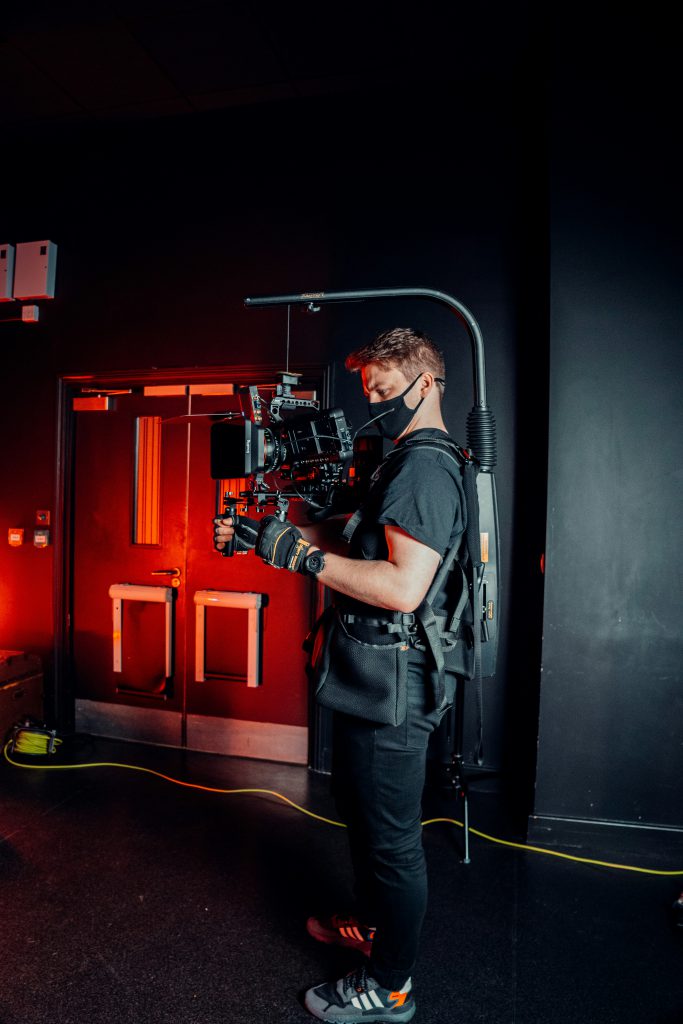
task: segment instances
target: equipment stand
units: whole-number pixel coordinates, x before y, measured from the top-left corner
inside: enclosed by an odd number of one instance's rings
[[[440,771],[439,776],[441,788],[447,788],[455,791],[456,798],[462,799],[464,823],[464,851],[463,864],[470,864],[469,833],[469,804],[468,781],[464,766],[464,755],[463,751],[464,735],[465,680],[458,676],[456,680],[455,698],[454,703],[445,716],[435,736],[435,752]]]
[[[463,678],[458,676],[456,684],[455,702],[450,713],[453,719],[452,726],[453,732],[452,775],[452,784],[456,791],[456,795],[460,796],[463,801],[464,823],[464,854],[463,863],[470,864],[469,845],[469,800],[468,781],[465,774],[463,749],[464,737],[464,705],[465,687]]]

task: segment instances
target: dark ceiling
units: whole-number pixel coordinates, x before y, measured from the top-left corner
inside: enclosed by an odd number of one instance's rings
[[[0,39],[0,119],[4,125],[34,129],[39,125],[135,119],[187,114],[279,100],[401,88],[443,87],[444,83],[504,82],[523,68],[528,58],[528,25],[523,4],[418,4],[411,8],[372,3],[305,3],[186,2],[182,0],[80,3],[18,4],[3,17]]]

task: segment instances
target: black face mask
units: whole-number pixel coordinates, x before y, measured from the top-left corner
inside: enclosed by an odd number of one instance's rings
[[[410,385],[398,396],[392,399],[374,403],[368,403],[368,408],[372,418],[369,423],[374,423],[380,434],[389,439],[395,440],[400,436],[416,414],[424,399],[424,395],[413,410],[405,403],[405,396],[415,385],[422,375],[421,372]]]

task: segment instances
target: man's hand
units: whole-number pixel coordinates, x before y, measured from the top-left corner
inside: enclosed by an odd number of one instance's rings
[[[285,568],[293,572],[302,571],[303,562],[308,553],[314,548],[309,541],[305,540],[300,530],[286,519],[283,523],[275,515],[269,515],[263,519],[258,532],[258,538],[256,544],[256,552],[266,563],[278,568]]]
[[[234,515],[236,516],[218,517],[214,519],[214,547],[221,552],[234,537],[236,552],[246,552],[255,548],[260,524],[246,516]]]

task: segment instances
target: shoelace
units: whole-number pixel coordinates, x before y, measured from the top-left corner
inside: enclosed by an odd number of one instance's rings
[[[344,992],[345,994],[352,989],[358,992],[366,992],[368,987],[367,983],[368,975],[366,966],[362,966],[344,977]]]

